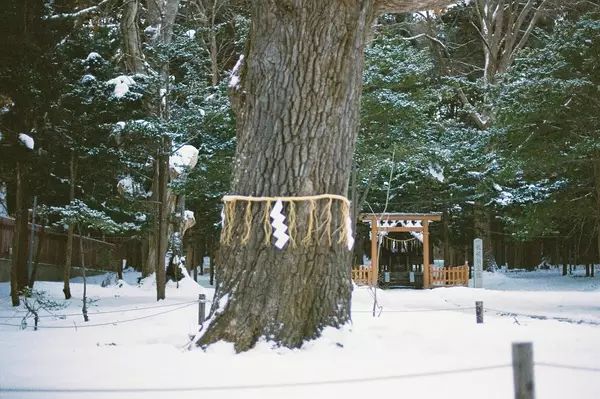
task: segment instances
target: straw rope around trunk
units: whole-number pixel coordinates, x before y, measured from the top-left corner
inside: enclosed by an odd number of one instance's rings
[[[322,194],[321,195],[290,197],[259,197],[235,195],[223,196],[224,201],[222,220],[221,243],[225,245],[231,245],[235,237],[239,237],[239,242],[243,245],[247,245],[252,237],[253,231],[257,232],[261,223],[264,236],[263,245],[270,245],[274,234],[278,238],[277,231],[272,230],[277,226],[270,220],[274,217],[270,214],[274,206],[280,201],[286,212],[285,218],[287,222],[282,227],[289,239],[289,245],[293,248],[300,244],[306,246],[316,242],[324,242],[327,246],[331,246],[336,235],[338,244],[347,244],[349,251],[354,242],[350,217],[350,202],[345,196],[331,194]],[[334,211],[339,212],[339,218],[334,218]],[[303,237],[298,236],[304,231]]]

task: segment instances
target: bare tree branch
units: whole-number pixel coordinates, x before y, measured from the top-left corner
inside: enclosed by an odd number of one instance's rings
[[[411,12],[430,9],[440,9],[456,3],[458,0],[377,0],[375,6],[378,14],[387,13],[400,13]]]
[[[64,13],[52,15],[47,17],[43,17],[42,19],[53,20],[65,19],[70,18],[77,18],[88,14],[97,10],[105,4],[111,0],[103,0],[95,6],[92,6],[76,11],[69,13]]]

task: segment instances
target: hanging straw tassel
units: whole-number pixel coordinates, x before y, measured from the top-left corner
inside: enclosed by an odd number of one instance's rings
[[[270,218],[271,206],[273,202],[278,201],[287,202],[288,220],[288,233],[292,247],[296,247],[300,240],[303,245],[309,245],[314,241],[320,241],[325,234],[328,246],[332,246],[332,236],[339,234],[338,243],[348,242],[351,228],[348,223],[350,211],[349,202],[344,196],[332,194],[319,194],[321,195],[290,197],[258,197],[235,195],[223,196],[223,227],[221,233],[221,242],[225,245],[230,244],[234,237],[234,231],[241,230],[240,245],[248,245],[252,236],[254,212],[261,213],[254,208],[252,202],[260,202],[264,204],[263,224],[264,238],[264,245],[270,245],[273,229]],[[301,220],[302,224],[307,226],[306,233],[301,241],[298,232],[298,216],[297,203],[300,201],[307,203],[307,221]],[[245,208],[240,204],[240,211],[244,216],[237,219],[236,214],[239,202],[245,202]],[[316,209],[321,199],[327,200],[322,209]],[[333,211],[339,212],[339,220],[333,217]],[[339,208],[334,208],[334,200],[339,201]],[[243,227],[233,225],[237,220]],[[340,222],[338,226],[331,225],[336,221]],[[323,222],[319,223],[321,218]]]
[[[305,246],[310,244],[312,240],[313,230],[316,219],[316,208],[314,200],[310,199],[308,202],[308,211],[307,232],[302,242]]]
[[[296,248],[296,240],[295,238],[297,233],[296,218],[296,208],[295,201],[289,201],[288,206],[288,219],[289,221],[288,226],[288,230],[292,248]]]
[[[252,226],[252,202],[248,201],[246,205],[246,208],[244,217],[245,227],[245,231],[243,236],[241,242],[242,245],[246,245],[248,242],[251,234]]]
[[[332,213],[332,209],[331,211],[332,204],[332,200],[330,197],[327,202],[323,212],[325,215],[325,219],[321,227],[325,227],[324,233],[327,239],[328,246],[331,246],[331,233]]]
[[[227,245],[231,243],[232,234],[234,225],[235,215],[236,201],[231,201],[225,203],[224,211],[225,219],[224,233],[223,242]]]
[[[350,232],[348,230],[347,221],[350,217],[350,208],[347,202],[344,201],[340,203],[341,212],[340,219],[340,232],[338,242],[340,244],[344,244],[348,242]]]
[[[266,200],[265,204],[263,224],[264,236],[265,234],[264,240],[264,244],[267,246],[271,244],[272,226],[270,221],[271,201],[272,200]]]

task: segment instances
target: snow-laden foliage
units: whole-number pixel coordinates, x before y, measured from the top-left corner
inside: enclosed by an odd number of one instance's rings
[[[105,212],[91,208],[82,201],[76,199],[64,207],[50,207],[48,211],[49,215],[55,215],[59,218],[55,223],[55,225],[64,227],[69,226],[77,226],[86,231],[99,232],[113,234],[117,234],[137,230],[139,227],[132,223],[118,223],[108,216]]]

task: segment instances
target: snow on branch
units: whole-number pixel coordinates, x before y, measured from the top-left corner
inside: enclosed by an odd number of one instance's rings
[[[230,76],[230,80],[228,85],[230,89],[237,90],[239,86],[240,80],[240,73],[244,60],[244,56],[242,53],[239,58],[231,72]]]
[[[24,133],[20,133],[18,136],[18,138],[22,144],[26,146],[29,150],[33,150],[34,148],[34,139],[30,136]]]
[[[87,14],[97,10],[99,8],[111,0],[102,0],[101,2],[93,6],[88,7],[80,10],[69,13],[64,13],[47,16],[43,17],[42,19],[50,20],[54,20],[70,18],[76,18]]]
[[[378,13],[401,13],[418,11],[443,8],[455,4],[458,0],[377,0],[376,5]]]

